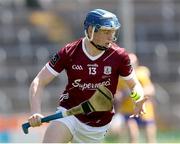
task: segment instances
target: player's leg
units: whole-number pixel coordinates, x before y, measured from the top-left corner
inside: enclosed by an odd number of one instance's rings
[[[150,100],[146,102],[146,114],[142,116],[142,119],[145,123],[145,129],[146,141],[149,143],[155,143],[156,141],[156,130],[157,132],[156,128],[157,130],[156,126],[155,117],[154,106],[152,102],[152,100],[151,102]]]
[[[156,143],[156,125],[153,121],[152,123],[146,124],[145,129],[146,139],[148,143]]]
[[[74,133],[74,126],[76,125],[74,119],[74,117],[73,116],[70,116],[66,117],[54,120],[55,121],[50,122],[50,124],[45,133],[43,141],[45,143],[67,143],[71,141],[73,137]],[[64,112],[66,109],[62,107],[58,107],[57,110],[57,112],[62,111],[60,112]]]
[[[137,143],[138,142],[139,132],[139,128],[137,122],[134,118],[128,118],[126,121],[127,129],[128,127],[129,141],[131,143]]]
[[[72,135],[69,129],[64,123],[56,121],[52,121],[46,131],[44,136],[43,143],[69,143],[67,142],[71,141],[72,137]]]

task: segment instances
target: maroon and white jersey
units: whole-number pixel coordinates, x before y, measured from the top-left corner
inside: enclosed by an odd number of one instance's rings
[[[63,95],[65,99],[61,98],[60,105],[68,109],[74,106],[78,105],[82,102],[90,98],[93,94],[98,86],[102,84],[106,86],[113,94],[115,94],[119,75],[126,78],[131,78],[132,69],[128,55],[124,49],[119,47],[115,44],[111,44],[113,45],[105,51],[98,55],[93,57],[89,55],[85,48],[84,43],[84,39],[81,38],[77,41],[66,45],[65,47],[60,49],[46,65],[46,66],[51,73],[57,76],[61,71],[65,69],[68,77],[68,83],[65,90]],[[96,126],[96,127],[105,125],[110,122],[114,113],[111,111],[107,112],[95,112],[84,115],[81,114],[76,116],[82,122],[92,126]]]

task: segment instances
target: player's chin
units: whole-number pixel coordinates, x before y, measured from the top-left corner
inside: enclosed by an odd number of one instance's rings
[[[110,44],[111,43],[107,42],[103,44],[103,46],[108,48]]]
[[[112,44],[110,43],[106,43],[106,46],[104,46],[108,48],[111,47]]]

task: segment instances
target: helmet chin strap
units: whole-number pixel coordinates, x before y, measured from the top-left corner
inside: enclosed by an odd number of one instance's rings
[[[108,48],[104,46],[101,46],[96,44],[92,41],[93,39],[94,34],[95,30],[95,27],[93,27],[91,37],[89,39],[89,37],[86,30],[85,31],[85,35],[89,42],[95,47],[99,50],[104,51],[102,50],[107,50]]]
[[[107,47],[103,46],[97,45],[92,41],[90,41],[91,44],[99,50],[103,51],[109,49]]]
[[[99,50],[103,51],[108,49],[108,47],[103,46],[96,44],[92,41],[94,36],[95,28],[94,26],[92,29],[92,33],[90,39],[89,37],[86,30],[85,31],[85,35],[89,42],[95,47]],[[114,41],[118,40],[117,39],[114,35],[113,40]]]

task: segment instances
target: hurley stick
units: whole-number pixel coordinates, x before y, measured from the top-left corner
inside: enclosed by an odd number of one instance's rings
[[[70,109],[64,112],[59,112],[48,116],[41,119],[41,123],[48,122],[56,119],[61,118],[72,115],[85,114],[92,112],[103,111],[110,111],[112,109],[113,101],[113,96],[110,90],[103,85],[102,85],[97,88],[97,89],[90,99],[87,100],[83,102],[77,106],[73,107]],[[28,132],[28,128],[31,127],[29,123],[29,122],[22,124],[22,128],[24,133],[27,134]]]

